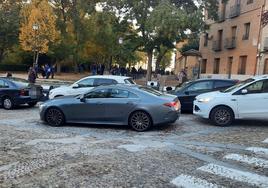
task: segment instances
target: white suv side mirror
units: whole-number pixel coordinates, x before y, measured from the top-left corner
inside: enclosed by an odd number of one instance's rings
[[[72,86],[73,89],[79,88],[79,85],[76,83],[75,82]]]

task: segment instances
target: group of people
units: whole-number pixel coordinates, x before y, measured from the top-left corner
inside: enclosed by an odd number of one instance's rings
[[[105,70],[105,65],[103,64],[99,64],[93,63],[91,67],[90,68],[93,75],[103,75]]]
[[[183,69],[178,73],[178,74],[177,78],[179,82],[179,85],[181,85],[188,80],[188,75],[187,71],[188,73],[188,68],[187,67]]]
[[[55,68],[56,67],[48,64],[46,64],[40,67],[36,64],[33,65],[35,66],[30,67],[28,71],[28,81],[31,83],[35,83],[36,79],[36,78],[40,77],[38,75],[38,73],[42,73],[41,74],[44,80],[45,79],[49,79],[51,75],[52,80],[54,78]]]

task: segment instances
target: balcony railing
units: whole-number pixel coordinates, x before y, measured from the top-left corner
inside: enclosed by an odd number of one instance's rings
[[[266,51],[268,51],[268,37],[265,37],[263,50]]]
[[[212,49],[213,51],[217,52],[222,50],[222,42],[219,40],[215,41],[213,41]]]
[[[237,4],[233,6],[230,8],[230,18],[233,18],[239,16],[241,12],[241,8],[240,4]]]
[[[225,13],[221,12],[219,12],[218,17],[218,22],[224,22],[225,20]]]
[[[224,47],[227,49],[232,49],[236,48],[236,37],[232,37],[230,38],[226,38],[225,41]]]

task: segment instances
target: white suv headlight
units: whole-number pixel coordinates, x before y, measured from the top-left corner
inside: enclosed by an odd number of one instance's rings
[[[211,101],[212,100],[214,99],[211,97],[203,97],[205,98],[201,98],[197,99],[198,102],[203,103],[207,103]]]

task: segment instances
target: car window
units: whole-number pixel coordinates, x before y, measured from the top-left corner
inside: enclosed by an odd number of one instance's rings
[[[226,88],[230,87],[234,85],[234,83],[227,81],[215,81],[214,86],[215,89],[220,88]]]
[[[135,82],[130,78],[126,79],[123,81],[127,84],[135,84]]]
[[[221,92],[226,93],[231,92],[241,87],[242,87],[242,86],[254,81],[255,80],[251,78],[244,81],[240,82],[239,82],[235,85]]]
[[[192,92],[199,91],[203,91],[212,90],[213,86],[213,82],[211,81],[204,81],[196,83],[195,83],[188,87],[187,90],[187,91]]]
[[[110,97],[113,98],[128,98],[129,96],[129,92],[125,90],[117,89],[112,89],[111,92]]]
[[[263,84],[263,91],[261,92],[265,93],[268,93],[268,80],[265,80]]]
[[[94,85],[97,86],[104,85],[108,85],[117,84],[117,81],[116,81],[112,79],[107,79],[97,78],[96,80],[95,78]]]
[[[98,89],[100,90],[96,90],[91,92],[87,94],[86,94],[85,98],[89,99],[92,98],[108,98],[110,94],[110,93],[109,89]]]
[[[4,80],[0,80],[0,88],[8,88],[9,86]]]
[[[249,94],[262,93],[262,90],[264,85],[264,81],[258,81],[250,85],[245,88],[243,88],[247,90]]]
[[[162,93],[158,91],[148,87],[141,87],[138,89],[140,89],[146,92],[147,93],[151,94],[152,95],[159,96],[164,95]]]
[[[93,87],[94,85],[93,86],[94,82],[94,79],[90,78],[86,79],[85,79],[77,83],[79,86],[80,87]]]

